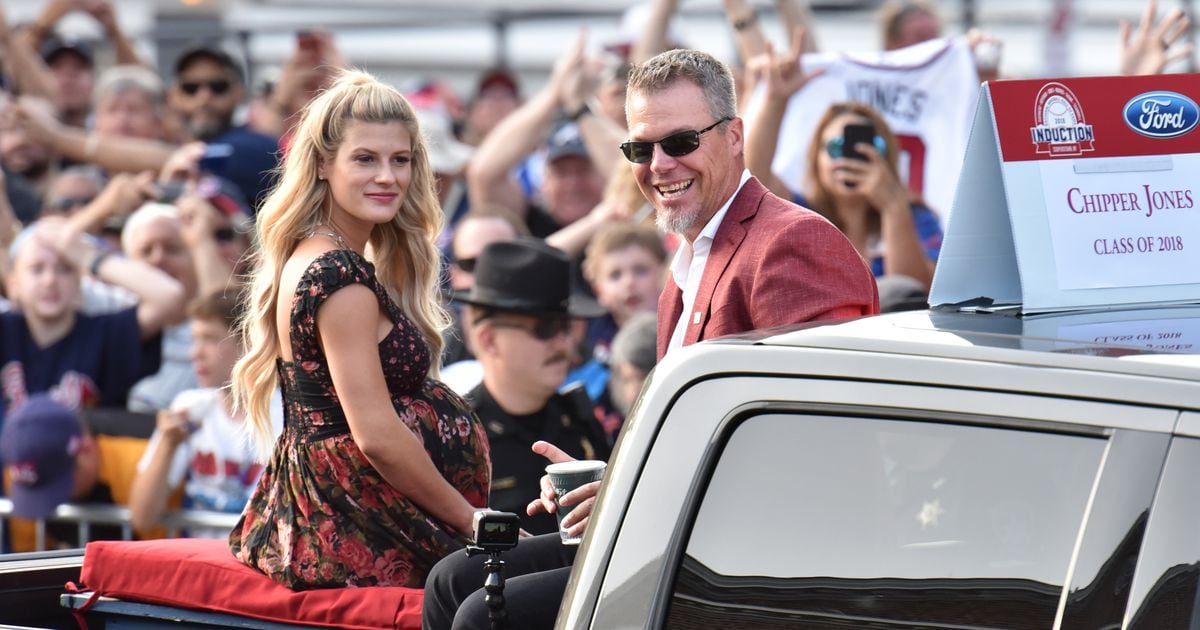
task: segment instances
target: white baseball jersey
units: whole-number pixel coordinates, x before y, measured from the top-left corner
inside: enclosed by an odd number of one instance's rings
[[[979,93],[979,81],[971,51],[963,37],[929,41],[899,50],[866,54],[818,53],[805,55],[801,63],[806,70],[825,68],[825,73],[812,81],[790,99],[781,128],[772,170],[793,190],[801,191],[805,167],[805,155],[819,119],[831,104],[849,100],[867,103],[879,111],[897,136],[902,150],[899,160],[901,174],[915,191],[919,192],[944,222],[950,211]]]

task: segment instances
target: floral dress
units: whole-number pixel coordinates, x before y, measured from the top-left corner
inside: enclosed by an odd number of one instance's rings
[[[486,507],[491,479],[487,435],[467,403],[439,382],[427,378],[431,357],[419,329],[404,315],[375,276],[373,266],[354,251],[342,249],[320,254],[303,274],[293,298],[290,333],[293,361],[278,361],[277,368],[284,404],[284,429],[268,465],[230,538],[231,549],[239,559],[292,589],[377,585],[422,587],[429,570],[441,558],[461,547],[466,540],[393,488],[366,459],[352,437],[318,339],[317,309],[334,291],[358,282],[372,289],[395,326],[378,347],[392,404],[404,426],[422,442],[435,467],[473,506]]]

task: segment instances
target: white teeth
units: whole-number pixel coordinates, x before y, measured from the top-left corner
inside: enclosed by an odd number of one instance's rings
[[[656,188],[661,195],[665,197],[671,197],[678,196],[688,189],[690,187],[694,180],[687,180],[681,182],[665,185],[656,186]]]

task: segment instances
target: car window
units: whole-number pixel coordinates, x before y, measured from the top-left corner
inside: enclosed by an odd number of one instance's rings
[[[981,627],[997,621],[1007,628],[1052,628],[1064,581],[1106,444],[1104,438],[1004,428],[899,420],[778,414],[753,417],[736,426],[724,447],[699,506],[675,581],[666,623],[669,628],[790,627],[819,628],[909,628],[935,623],[953,627]]]
[[[1139,559],[1130,600],[1131,617],[1127,626],[1132,630],[1167,630],[1196,628],[1200,623],[1200,539],[1196,533],[1200,515],[1200,503],[1196,480],[1200,475],[1200,439],[1177,437],[1173,441],[1156,498],[1144,545]]]

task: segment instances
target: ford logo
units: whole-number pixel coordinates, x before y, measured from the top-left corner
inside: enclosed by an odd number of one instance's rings
[[[1172,138],[1186,134],[1195,128],[1200,120],[1200,108],[1191,98],[1175,92],[1165,91],[1157,91],[1140,94],[1129,101],[1124,108],[1124,118],[1126,123],[1134,132],[1152,138]]]

